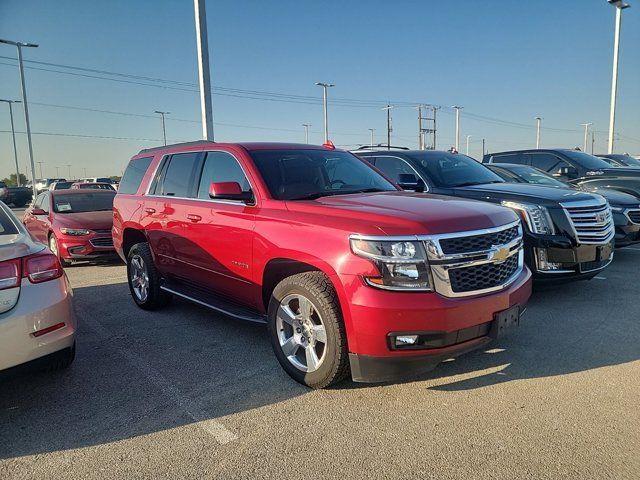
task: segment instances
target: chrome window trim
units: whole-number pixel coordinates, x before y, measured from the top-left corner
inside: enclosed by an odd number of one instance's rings
[[[427,193],[431,191],[431,188],[428,182],[426,182],[422,175],[405,159],[398,157],[394,155],[372,155],[373,159],[384,158],[393,158],[401,161],[405,163],[415,174],[417,179],[421,179],[425,185],[425,189],[423,193]],[[375,165],[373,165],[377,168],[382,171],[386,174],[385,172]]]
[[[253,185],[242,164],[234,154],[225,150],[212,149],[202,150],[203,151],[192,150],[173,152],[169,154],[164,154],[154,169],[153,174],[144,194],[145,197],[154,198],[168,198],[182,200],[187,200],[234,205],[241,205],[247,207],[256,207],[258,204],[258,200]],[[196,197],[184,197],[164,195],[149,194],[149,191],[154,179],[158,172],[159,167],[162,165],[166,157],[186,153],[204,153],[206,162],[206,153],[213,152],[226,153],[235,159],[246,178],[254,195],[255,204],[248,204],[241,200],[215,199],[203,199]]]

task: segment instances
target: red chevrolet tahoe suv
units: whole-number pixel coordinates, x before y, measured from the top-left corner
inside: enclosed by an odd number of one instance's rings
[[[132,158],[124,174],[114,204],[113,238],[116,250],[127,263],[128,282],[134,302],[143,309],[161,308],[175,295],[237,318],[266,324],[277,359],[291,378],[315,389],[329,386],[349,376],[360,382],[392,381],[426,372],[443,360],[485,345],[518,321],[531,292],[530,274],[523,262],[521,225],[512,210],[484,203],[401,191],[381,173],[351,153],[328,146],[264,143],[225,144],[202,141],[144,150]]]

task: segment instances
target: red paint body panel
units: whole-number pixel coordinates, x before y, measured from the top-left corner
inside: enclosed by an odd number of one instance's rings
[[[511,210],[485,203],[432,195],[397,192],[351,194],[306,201],[279,201],[271,197],[248,152],[252,150],[277,149],[323,149],[317,146],[290,144],[235,144],[200,143],[192,145],[177,145],[141,153],[132,159],[154,157],[137,193],[133,195],[117,194],[114,204],[114,245],[124,259],[123,242],[125,230],[141,232],[149,241],[159,267],[164,274],[175,275],[203,285],[216,285],[220,293],[256,310],[264,312],[262,289],[265,269],[271,260],[287,259],[309,264],[326,274],[332,281],[340,301],[351,353],[380,356],[424,355],[425,351],[390,351],[386,343],[387,332],[428,330],[452,331],[491,321],[494,313],[518,304],[524,305],[531,294],[530,272],[525,268],[518,279],[504,290],[478,297],[448,298],[435,293],[382,291],[365,285],[361,276],[378,274],[374,263],[351,253],[348,235],[421,235],[474,230],[504,225],[518,219]],[[248,177],[256,198],[255,205],[249,205],[202,200],[146,196],[145,192],[163,156],[167,154],[211,150],[226,151],[237,158]]]

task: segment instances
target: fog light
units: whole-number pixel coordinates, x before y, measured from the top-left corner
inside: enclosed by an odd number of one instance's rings
[[[415,345],[418,339],[418,335],[405,335],[401,336],[397,336],[395,339],[395,343],[396,347],[406,346],[407,345]]]
[[[561,263],[553,262],[548,261],[547,253],[547,249],[536,248],[535,251],[536,251],[537,267],[538,271],[550,271],[559,270],[563,267]]]

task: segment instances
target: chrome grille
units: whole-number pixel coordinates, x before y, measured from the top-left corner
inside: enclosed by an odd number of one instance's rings
[[[113,239],[110,237],[103,237],[101,238],[94,238],[90,240],[90,242],[93,246],[98,247],[113,247]]]
[[[461,232],[451,234],[430,236],[423,239],[427,253],[435,291],[444,296],[455,297],[478,295],[503,289],[513,282],[523,269],[524,261],[522,235],[522,229],[519,220],[508,225],[479,231]]]
[[[561,204],[567,213],[568,217],[571,222],[576,234],[579,243],[586,244],[605,244],[612,240],[615,233],[611,210],[606,202],[598,201],[595,197],[593,201],[566,203]]]
[[[626,211],[628,217],[631,222],[638,224],[640,224],[640,209],[630,209]]]

